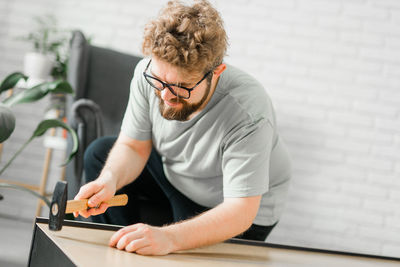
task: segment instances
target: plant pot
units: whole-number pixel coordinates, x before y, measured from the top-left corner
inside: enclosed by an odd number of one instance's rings
[[[50,55],[43,54],[35,52],[30,52],[25,54],[24,61],[24,74],[29,77],[26,83],[27,87],[33,86],[43,82],[51,80],[51,76],[50,75],[55,62],[54,57]]]

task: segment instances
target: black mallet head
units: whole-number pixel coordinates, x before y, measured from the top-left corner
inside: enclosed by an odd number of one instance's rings
[[[62,224],[64,219],[67,202],[67,183],[64,181],[58,181],[55,188],[53,195],[51,204],[50,208],[49,221],[49,229],[53,231],[60,231],[62,227]]]

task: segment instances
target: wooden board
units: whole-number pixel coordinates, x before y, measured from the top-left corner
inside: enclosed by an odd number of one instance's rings
[[[60,232],[51,232],[45,222],[36,222],[36,231],[42,231],[48,238],[75,266],[143,266],[164,266],[168,267],[193,266],[221,267],[226,266],[268,266],[272,267],[289,266],[305,266],[309,267],[348,266],[354,267],[369,266],[400,266],[400,261],[393,258],[375,257],[349,255],[345,253],[339,254],[327,251],[306,251],[301,248],[287,247],[272,247],[267,244],[263,245],[258,242],[248,242],[248,244],[222,243],[206,247],[184,251],[163,256],[143,256],[118,250],[107,245],[110,238],[114,232],[111,227],[95,224],[88,224],[81,228],[82,224],[69,223],[70,226],[64,226]]]

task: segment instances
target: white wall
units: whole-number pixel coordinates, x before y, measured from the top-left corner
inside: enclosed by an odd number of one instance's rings
[[[400,253],[400,90],[400,1],[394,0],[251,0],[214,1],[215,6],[221,11],[230,39],[230,47],[226,61],[251,73],[261,81],[272,98],[277,111],[280,131],[289,146],[294,164],[293,178],[286,210],[279,224],[268,240],[270,242],[360,252],[398,257]],[[86,35],[91,36],[94,44],[109,47],[126,52],[139,54],[143,27],[147,20],[156,15],[160,6],[166,2],[161,0],[141,1],[72,0],[68,1],[56,1],[0,0],[0,79],[13,69],[21,69],[23,53],[30,48],[25,44],[16,41],[11,37],[26,33],[31,26],[31,16],[51,12],[58,16],[61,26],[82,29]],[[20,166],[28,166],[29,179],[34,180],[40,175],[42,161],[41,142],[36,145],[37,160],[22,158],[9,170],[10,178],[27,177]],[[20,127],[33,128],[30,109],[25,106],[18,110]],[[5,145],[9,152],[24,139],[17,134]],[[39,110],[34,110],[38,119],[43,115]],[[5,209],[0,202],[0,213]]]

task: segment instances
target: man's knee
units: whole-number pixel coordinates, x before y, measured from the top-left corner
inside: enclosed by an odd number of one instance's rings
[[[86,162],[90,163],[94,161],[100,161],[105,162],[105,161],[110,150],[115,142],[116,138],[117,137],[100,137],[92,142],[87,148],[85,151],[84,156],[84,160],[85,164]]]
[[[115,142],[116,137],[100,137],[92,142],[85,151],[83,159],[84,163],[84,167],[86,175],[86,183],[96,178],[100,172],[106,160],[110,150]]]

